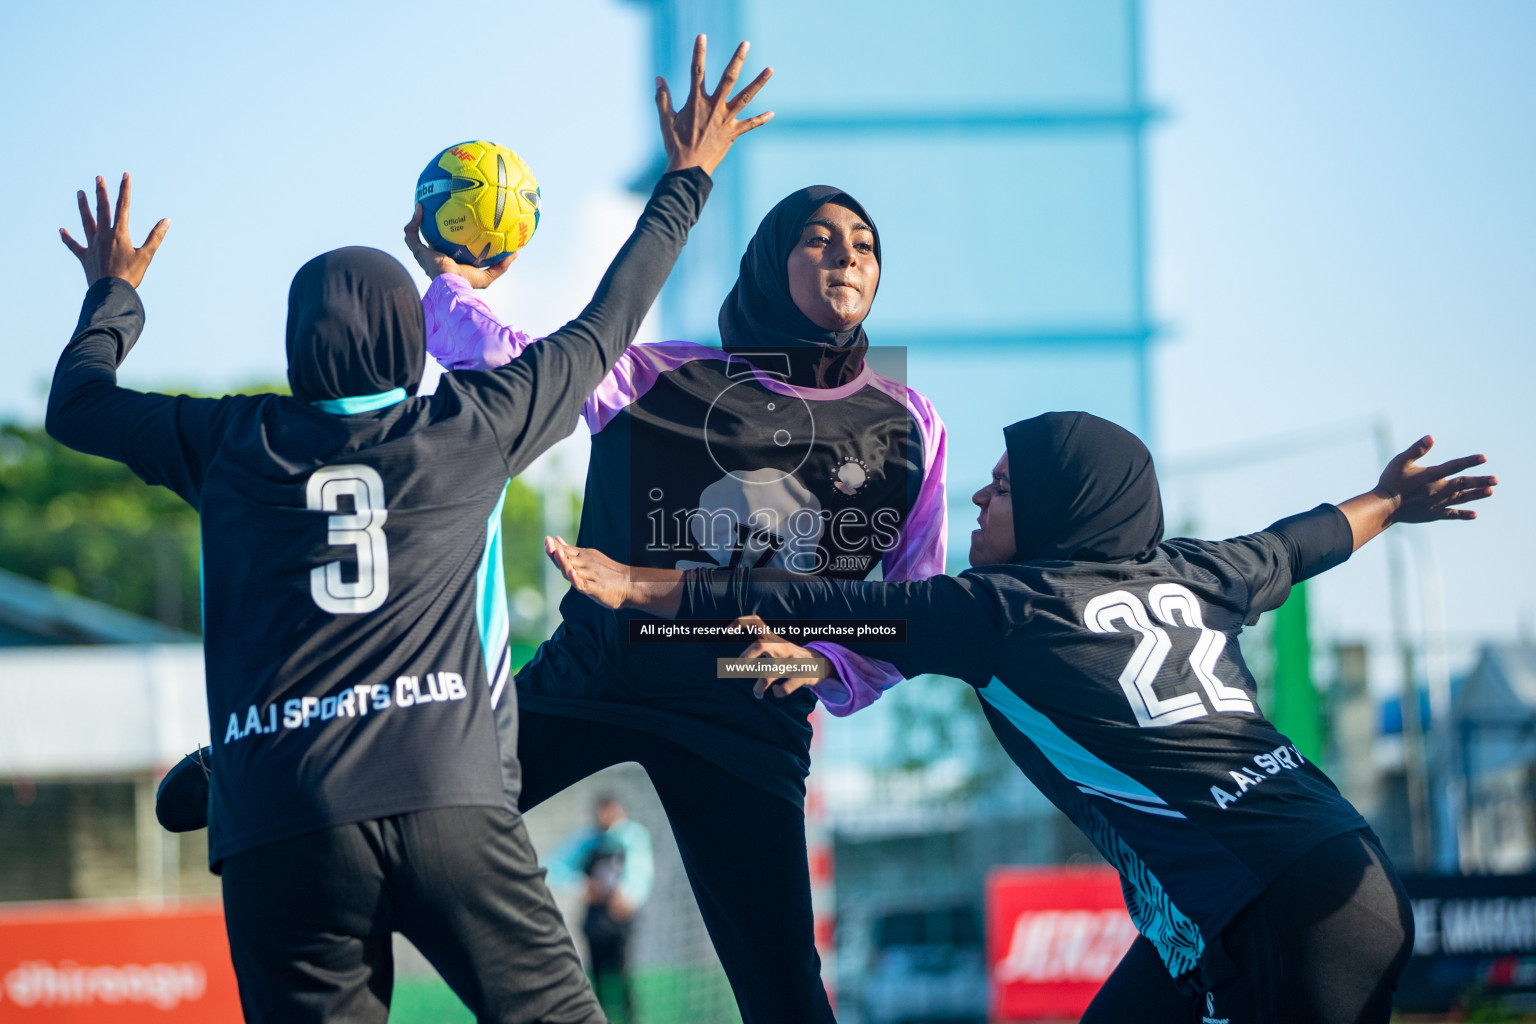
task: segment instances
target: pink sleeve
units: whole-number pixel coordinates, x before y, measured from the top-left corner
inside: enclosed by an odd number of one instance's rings
[[[813,641],[806,647],[828,657],[838,677],[814,684],[810,688],[832,716],[843,717],[870,705],[888,689],[903,678],[893,665],[884,661],[859,655],[837,644]]]
[[[923,480],[913,508],[902,528],[898,544],[886,553],[882,561],[882,578],[887,581],[922,580],[945,573],[947,553],[947,504],[946,483],[947,439],[945,427],[929,400],[915,390],[906,389],[907,406],[917,423],[923,442]]]
[[[601,430],[626,407],[643,397],[663,374],[677,369],[691,360],[706,358],[718,359],[722,355],[719,349],[688,342],[668,341],[666,342],[633,344],[620,355],[611,370],[583,405],[582,415],[591,430],[595,433]]]
[[[501,324],[486,304],[477,297],[468,282],[458,275],[445,273],[432,280],[423,299],[428,353],[448,370],[486,370],[506,365],[534,341],[524,332]]]
[[[947,509],[945,483],[946,441],[945,427],[927,398],[910,389],[906,389],[907,405],[917,423],[923,440],[923,479],[916,502],[902,529],[899,542],[882,559],[882,578],[890,582],[925,579],[944,573],[947,550]],[[815,642],[806,646],[828,657],[839,676],[810,687],[831,714],[841,718],[871,704],[903,677],[889,662],[859,655],[836,644]]]
[[[429,354],[449,370],[490,370],[507,364],[540,339],[532,339],[524,332],[502,324],[462,277],[444,273],[432,281],[423,300]],[[593,432],[601,431],[618,413],[644,395],[661,375],[695,358],[719,358],[719,349],[683,342],[632,345],[619,356],[611,370],[582,406],[582,417]]]

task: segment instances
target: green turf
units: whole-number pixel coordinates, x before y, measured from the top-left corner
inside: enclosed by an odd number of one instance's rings
[[[739,1024],[740,1018],[728,985],[718,965],[713,967],[661,968],[637,972],[631,981],[636,1013],[634,1021],[622,1021],[616,1011],[609,1013],[615,1024]],[[474,1017],[442,980],[435,977],[402,977],[396,979],[390,1016],[391,1024],[473,1024]]]
[[[396,978],[391,1002],[390,1021],[403,1024],[474,1024],[474,1016],[443,981],[436,977]]]

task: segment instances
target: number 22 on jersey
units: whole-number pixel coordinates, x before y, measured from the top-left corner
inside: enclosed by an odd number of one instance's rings
[[[383,481],[376,469],[363,465],[335,465],[321,468],[311,475],[306,486],[307,509],[334,513],[327,518],[329,545],[354,547],[357,578],[353,583],[343,580],[344,561],[337,560],[311,569],[310,584],[312,598],[322,610],[335,614],[361,614],[380,608],[388,596],[389,578],[388,550],[383,528],[387,516]],[[340,504],[343,496],[351,497],[352,512],[343,511]]]
[[[1121,633],[1115,623],[1122,622],[1141,637],[1118,680],[1141,727],[1160,727],[1211,714],[1197,690],[1159,698],[1153,687],[1172,645],[1167,631],[1153,621],[1141,601],[1128,591],[1119,590],[1093,597],[1084,609],[1084,624],[1095,633]],[[1165,583],[1151,587],[1146,601],[1155,617],[1167,626],[1193,628],[1201,632],[1189,657],[1189,665],[1215,712],[1257,713],[1254,705],[1242,689],[1224,684],[1215,674],[1216,664],[1226,644],[1226,634],[1208,628],[1203,621],[1198,600],[1189,589],[1179,584]]]

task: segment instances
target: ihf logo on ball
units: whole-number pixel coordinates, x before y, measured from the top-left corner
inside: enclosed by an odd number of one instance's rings
[[[422,233],[429,245],[458,262],[474,266],[492,265],[508,258],[529,241],[538,225],[541,193],[533,173],[515,152],[489,142],[475,141],[454,145],[435,156],[419,177],[414,200],[423,207]]]

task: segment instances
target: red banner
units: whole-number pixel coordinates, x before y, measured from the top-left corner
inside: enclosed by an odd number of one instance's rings
[[[1060,1020],[1078,1018],[1138,934],[1125,909],[1117,872],[1107,867],[1088,868],[1006,868],[992,871],[987,881],[987,938],[992,1021]]]
[[[0,1019],[9,1024],[88,1022],[104,1024],[193,1021],[203,1024],[237,1024],[242,1018],[220,903],[200,901],[157,912],[134,905],[58,904],[0,910]]]

